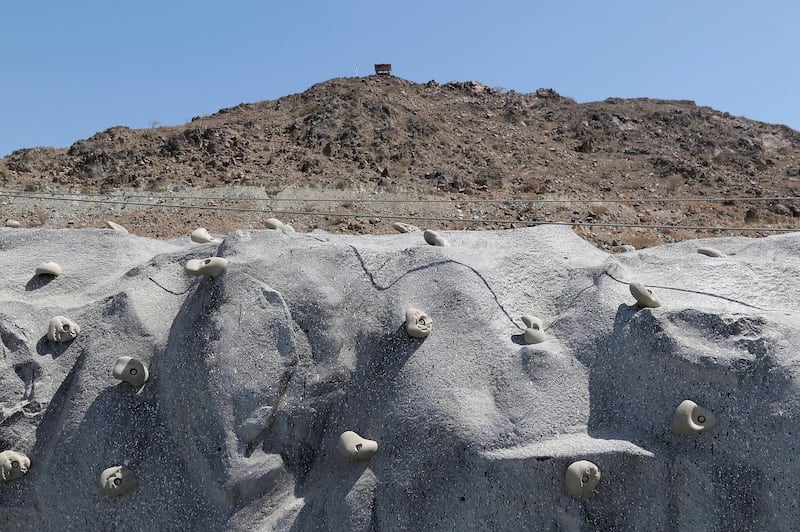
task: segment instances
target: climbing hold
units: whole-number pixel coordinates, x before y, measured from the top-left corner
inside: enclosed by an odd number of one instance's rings
[[[117,359],[112,372],[114,378],[128,383],[135,387],[140,387],[148,380],[149,376],[148,368],[143,362],[136,358],[128,356],[122,356]]]
[[[370,458],[377,452],[378,444],[376,441],[363,438],[353,431],[345,431],[340,435],[338,447],[341,454],[346,457],[357,460],[366,460]]]
[[[598,466],[591,462],[586,460],[581,460],[573,463],[568,467],[565,476],[566,487],[568,494],[574,498],[580,498],[588,496],[598,484],[601,476]]]
[[[61,316],[50,317],[47,336],[50,341],[59,343],[63,343],[71,341],[76,338],[80,331],[79,325],[67,317]]]
[[[128,230],[124,227],[112,221],[107,220],[106,223],[108,227],[112,229],[116,232],[123,234],[129,234]]]
[[[25,475],[28,471],[30,467],[30,461],[28,457],[21,453],[9,450],[0,452],[0,478],[5,481],[10,481],[18,479]]]
[[[101,473],[98,482],[98,487],[101,494],[110,497],[116,497],[124,495],[134,490],[138,486],[138,482],[132,472],[126,466],[114,466],[106,469]]]
[[[192,232],[190,236],[191,240],[197,243],[204,243],[219,242],[219,240],[212,237],[208,232],[206,228],[201,227],[196,229]]]
[[[617,247],[618,251],[622,253],[635,251],[637,249],[633,246],[628,244],[624,244]]]
[[[425,230],[423,233],[423,237],[428,244],[435,246],[445,247],[449,247],[450,245],[448,241],[445,238],[435,231],[431,230]]]
[[[701,247],[697,249],[697,253],[711,257],[725,257],[726,254],[719,250],[715,248],[711,247]]]
[[[523,338],[526,344],[536,344],[545,341],[546,337],[544,332],[542,322],[538,317],[530,315],[521,316],[521,319],[526,327],[523,336]]]
[[[699,406],[694,402],[690,400],[684,400],[676,409],[673,416],[672,429],[675,434],[687,436],[707,432],[714,428],[716,424],[716,418],[711,412]]]
[[[281,221],[275,218],[270,218],[265,221],[265,226],[269,229],[279,229],[283,227],[284,225]]]
[[[58,276],[63,273],[63,268],[55,262],[49,261],[48,262],[44,262],[38,265],[35,270],[35,275],[43,275]]]
[[[405,327],[408,334],[412,337],[422,339],[426,338],[430,333],[432,329],[432,318],[423,311],[415,308],[408,308],[406,311]]]
[[[527,328],[531,328],[542,329],[543,325],[542,321],[538,317],[531,315],[522,315],[521,319]]]
[[[629,285],[629,289],[631,293],[635,298],[637,302],[641,307],[650,308],[655,308],[661,305],[660,299],[650,290],[641,283],[639,282],[631,282]]]
[[[420,228],[411,224],[409,224],[397,221],[393,223],[392,227],[397,231],[401,233],[405,233],[416,232],[420,231]]]
[[[226,270],[227,266],[227,260],[221,257],[212,257],[204,259],[192,259],[188,261],[185,266],[186,272],[191,276],[196,276],[207,275],[212,277],[216,277]]]
[[[5,226],[11,228],[19,228],[21,227],[21,223],[19,221],[12,219],[7,219],[5,223]]]

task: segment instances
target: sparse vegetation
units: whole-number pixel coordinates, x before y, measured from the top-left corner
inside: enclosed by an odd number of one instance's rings
[[[31,192],[76,186],[87,192],[110,192],[126,186],[163,194],[176,185],[202,190],[251,184],[274,196],[291,187],[308,192],[306,198],[356,196],[360,197],[483,199],[630,199],[627,205],[563,203],[506,206],[482,204],[480,218],[499,221],[492,224],[453,220],[434,223],[439,228],[503,228],[520,219],[543,221],[593,220],[617,223],[680,223],[704,226],[742,224],[791,226],[800,212],[800,200],[783,201],[780,213],[768,205],[710,202],[701,206],[665,202],[678,196],[795,196],[800,186],[800,132],[735,117],[687,102],[618,98],[581,105],[549,88],[525,95],[469,82],[415,84],[397,77],[370,77],[333,79],[279,100],[239,105],[181,126],[165,127],[153,119],[143,131],[115,126],[64,149],[40,148],[18,150],[0,161],[4,187]],[[183,222],[151,209],[126,221],[141,234],[184,234]],[[348,211],[407,215],[416,212],[439,218],[452,217],[452,204],[407,205],[354,204]],[[341,224],[310,216],[293,221],[297,229],[314,228],[391,232],[391,223]],[[710,233],[649,230],[637,237],[640,246]],[[256,225],[258,215],[226,211],[217,232]],[[598,228],[580,234],[609,249],[622,232],[614,228]],[[642,198],[664,198],[664,202],[638,202]],[[758,218],[746,211],[761,208]]]

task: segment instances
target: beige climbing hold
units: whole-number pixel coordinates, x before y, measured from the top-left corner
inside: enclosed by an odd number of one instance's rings
[[[445,238],[435,231],[431,230],[426,230],[423,232],[423,236],[426,242],[430,245],[444,247],[449,247],[450,245],[448,241]]]
[[[227,260],[221,257],[210,257],[205,259],[192,259],[188,261],[185,266],[186,272],[191,276],[198,276],[205,275],[215,277],[219,275],[227,269]]]
[[[719,250],[715,248],[711,247],[701,247],[697,249],[697,253],[711,257],[725,257],[726,254]]]
[[[580,498],[588,496],[594,489],[600,481],[601,475],[598,466],[591,462],[586,460],[581,460],[573,463],[568,467],[565,476],[566,487],[568,494],[574,498]]]
[[[117,359],[112,372],[114,378],[128,383],[135,387],[140,387],[148,380],[149,376],[148,367],[139,359],[129,356],[122,356]]]
[[[545,341],[546,337],[543,328],[543,323],[538,317],[531,315],[527,315],[520,317],[526,327],[523,337],[526,344],[536,344]]]
[[[55,262],[49,261],[48,262],[44,262],[38,265],[35,270],[35,275],[45,275],[58,276],[63,273],[63,268]]]
[[[30,461],[28,457],[21,453],[9,450],[0,452],[0,478],[5,481],[12,481],[20,478],[26,474],[30,467]]]
[[[426,338],[430,333],[432,329],[432,318],[423,311],[415,308],[408,308],[406,311],[405,327],[408,334],[412,337],[422,339]]]
[[[7,219],[5,223],[5,227],[14,228],[19,228],[21,227],[21,223],[17,220],[11,219]]]
[[[629,289],[639,305],[646,308],[655,308],[661,305],[660,298],[655,294],[641,283],[639,282],[631,282],[629,285]]]
[[[624,244],[617,247],[618,251],[622,253],[635,251],[637,249],[633,246],[628,244]]]
[[[275,218],[270,218],[265,221],[265,226],[269,229],[281,229],[284,225],[281,221]]]
[[[205,243],[220,242],[220,240],[213,238],[208,232],[206,228],[201,227],[196,229],[192,232],[190,236],[191,240],[197,243]]]
[[[64,343],[74,340],[80,332],[80,328],[79,325],[70,319],[64,316],[55,316],[50,318],[48,328],[47,336],[50,341],[58,343]]]
[[[684,400],[676,409],[673,416],[672,429],[675,434],[687,436],[707,432],[714,428],[716,424],[716,418],[711,412],[699,406],[694,402],[690,400]]]
[[[126,466],[114,466],[106,469],[102,472],[98,480],[98,488],[101,494],[110,497],[116,497],[124,495],[131,492],[138,486],[138,482],[132,472]]]
[[[543,325],[542,321],[538,317],[531,315],[525,315],[520,317],[527,329],[528,328],[542,329]]]
[[[401,233],[419,232],[420,228],[414,225],[396,221],[392,226],[395,230]]]
[[[378,445],[376,441],[363,438],[353,431],[345,431],[340,436],[338,446],[340,453],[345,457],[357,460],[367,460],[377,453]]]
[[[128,230],[124,227],[121,225],[107,219],[106,223],[108,227],[112,229],[116,232],[123,234],[129,234]]]

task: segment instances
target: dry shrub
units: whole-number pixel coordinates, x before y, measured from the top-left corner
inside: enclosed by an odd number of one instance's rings
[[[623,182],[618,185],[621,189],[632,190],[637,190],[645,188],[645,186],[648,184],[642,179],[633,178]]]
[[[665,185],[669,190],[675,189],[685,184],[685,180],[683,176],[675,174],[673,174],[665,178]]]
[[[637,233],[628,237],[625,243],[632,245],[637,249],[641,249],[656,246],[661,244],[664,242],[655,230],[648,230],[647,232],[641,233]]]
[[[524,183],[520,187],[520,192],[535,193],[539,193],[543,192],[546,187],[543,182],[541,178],[535,177],[531,177]]]
[[[35,218],[37,219],[39,226],[44,226],[50,217],[49,212],[40,207],[36,207],[33,212]]]

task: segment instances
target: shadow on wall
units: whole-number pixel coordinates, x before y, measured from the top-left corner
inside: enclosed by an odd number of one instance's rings
[[[764,460],[764,456],[778,456],[790,446],[791,430],[773,427],[775,405],[796,394],[790,378],[780,367],[772,351],[764,319],[738,315],[723,316],[690,309],[673,311],[644,309],[622,304],[618,307],[612,332],[598,344],[589,375],[590,407],[588,430],[591,436],[629,440],[656,454],[656,459],[670,469],[671,496],[661,500],[670,506],[670,522],[689,524],[705,523],[712,527],[739,528],[743,525],[761,527],[781,526],[770,522],[779,503],[762,499],[772,493],[773,498],[784,492],[767,480],[781,474],[779,460]],[[686,436],[672,434],[672,415],[684,399],[692,399],[718,416],[718,426],[708,433]],[[753,453],[751,449],[763,449],[763,454]],[[800,465],[791,470],[800,475]],[[699,512],[703,507],[713,514]]]
[[[54,359],[58,358],[66,352],[75,341],[65,343],[53,342],[45,335],[37,341],[36,348],[37,353],[42,356],[49,356]]]
[[[53,275],[35,275],[26,283],[25,288],[26,291],[32,291],[37,290],[47,285],[57,277]]]
[[[308,442],[309,453],[299,472],[295,466],[297,481],[295,495],[305,499],[305,504],[297,516],[293,530],[303,530],[325,522],[330,526],[352,526],[356,524],[377,529],[376,499],[382,478],[389,478],[405,450],[412,438],[411,434],[399,435],[387,415],[395,408],[396,391],[404,384],[398,382],[402,368],[424,342],[409,336],[403,323],[393,331],[379,337],[361,332],[356,339],[356,367],[348,378],[348,383],[339,385],[340,392],[331,397],[312,398],[313,406],[321,415],[314,430],[304,430],[305,434],[275,434],[279,440],[290,441],[301,439]],[[355,430],[361,437],[378,440],[378,453],[366,462],[346,458],[339,453],[337,446],[340,434],[347,430]],[[372,513],[368,516],[356,514],[356,508],[370,508]],[[443,428],[440,438],[447,437]],[[333,486],[321,493],[324,486]]]

